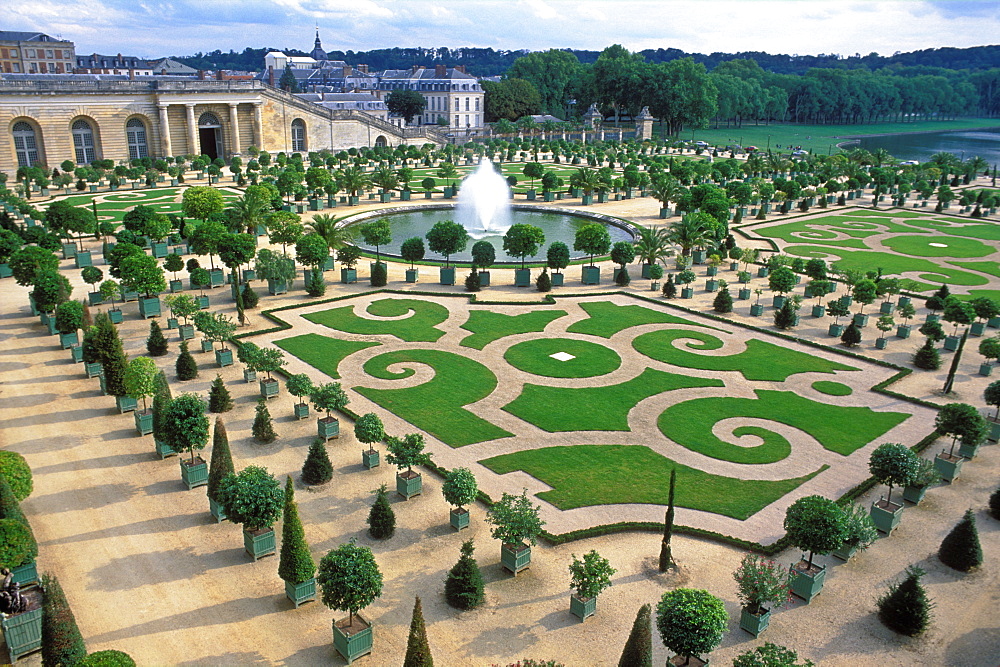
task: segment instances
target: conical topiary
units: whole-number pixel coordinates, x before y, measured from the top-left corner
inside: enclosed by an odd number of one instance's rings
[[[860,330],[854,321],[852,320],[841,336],[841,340],[844,345],[848,347],[853,347],[858,345],[862,340],[862,335]]]
[[[939,369],[941,364],[939,351],[934,347],[932,338],[927,338],[924,345],[914,354],[912,361],[915,367],[927,370],[935,370]]]
[[[408,639],[407,649],[404,660],[403,667],[433,667],[433,661],[429,645],[419,596],[416,596],[412,616]]]
[[[624,268],[616,272],[615,278],[615,282],[616,286],[623,287],[628,286],[631,281],[630,276],[627,269]]]
[[[150,329],[146,344],[147,353],[151,356],[162,356],[168,353],[168,343],[157,320],[154,317],[150,322]]]
[[[964,572],[968,572],[982,564],[983,560],[983,554],[975,521],[975,516],[970,508],[965,513],[963,518],[942,541],[938,553],[939,559],[946,565],[954,569]]]
[[[671,299],[676,297],[676,286],[674,282],[672,274],[667,274],[667,280],[663,283],[662,293],[665,298]]]
[[[991,495],[989,499],[989,512],[994,519],[1000,520],[1000,487],[998,487]]]
[[[87,652],[85,644],[67,600],[56,576],[42,575],[41,584],[44,594],[41,635],[42,657],[42,664],[46,666],[64,666],[73,665],[86,656]]]
[[[164,423],[164,416],[169,405],[172,399],[172,394],[165,373],[161,370],[158,374],[156,380],[156,390],[153,395],[152,406],[153,415],[152,418],[152,431],[154,438],[159,442],[163,443]]]
[[[473,292],[478,292],[481,288],[481,279],[475,265],[464,281],[466,291]]]
[[[319,297],[324,295],[326,291],[326,284],[321,270],[316,267],[311,274],[307,286],[307,294],[311,297]]]
[[[221,377],[218,373],[216,378],[212,383],[209,396],[208,408],[211,413],[222,413],[227,412],[233,409],[234,405],[232,398]]]
[[[333,470],[324,439],[317,437],[310,446],[308,454],[301,471],[301,477],[303,482],[308,485],[317,485],[329,482],[332,478]]]
[[[536,289],[540,292],[549,292],[552,288],[552,281],[546,266],[536,280]]]
[[[252,432],[253,436],[257,441],[265,444],[273,442],[278,437],[273,428],[271,416],[270,416],[266,401],[263,397],[260,397],[257,404],[255,418],[252,427]]]
[[[446,601],[453,607],[464,610],[470,610],[484,603],[484,585],[481,573],[473,554],[475,549],[472,539],[462,543],[460,559],[450,571],[446,580],[445,591]]]
[[[242,294],[243,304],[245,309],[253,309],[257,307],[259,302],[259,297],[248,282],[243,285]]]
[[[225,423],[221,417],[217,417],[215,422],[212,449],[210,457],[209,473],[207,485],[207,496],[216,503],[221,503],[221,499],[218,494],[221,482],[226,476],[235,474],[235,470],[228,439]]]
[[[719,289],[713,302],[713,308],[716,312],[723,313],[728,313],[732,312],[733,301],[728,288]]]
[[[386,494],[387,488],[384,483],[375,491],[376,497],[371,509],[367,520],[369,527],[369,535],[374,539],[388,539],[394,534],[395,526],[395,515],[389,502]]]
[[[316,569],[315,563],[310,553],[294,498],[294,489],[292,480],[290,476],[286,479],[283,529],[278,572],[280,577],[285,581],[292,584],[300,584],[314,577]]]
[[[198,378],[198,370],[196,361],[189,351],[187,340],[181,343],[180,353],[177,359],[175,367],[177,378],[180,382]]]
[[[639,610],[631,631],[624,648],[618,664],[619,667],[652,667],[651,605],[645,604]]]
[[[909,636],[920,635],[930,623],[932,603],[929,599],[919,580],[925,572],[914,565],[907,569],[907,577],[901,582],[892,584],[887,592],[877,602],[879,619],[888,627],[896,632]]]

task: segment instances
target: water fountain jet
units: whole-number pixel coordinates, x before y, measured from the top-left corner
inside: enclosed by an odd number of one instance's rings
[[[459,192],[455,215],[457,222],[465,227],[472,239],[481,239],[488,236],[503,236],[511,225],[511,212],[509,187],[504,177],[495,170],[491,161],[483,159],[476,170],[465,179]]]

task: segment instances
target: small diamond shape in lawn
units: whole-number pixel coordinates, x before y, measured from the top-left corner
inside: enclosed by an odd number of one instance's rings
[[[550,355],[548,355],[552,358],[561,361],[567,361],[577,358],[573,355],[569,354],[565,352],[558,352]]]

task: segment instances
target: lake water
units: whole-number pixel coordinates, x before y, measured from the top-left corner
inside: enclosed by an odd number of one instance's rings
[[[978,130],[895,135],[874,137],[861,137],[860,147],[870,151],[883,148],[899,160],[913,160],[926,161],[937,152],[948,152],[965,159],[978,155],[986,160],[991,166],[1000,164],[1000,127],[987,130]]]

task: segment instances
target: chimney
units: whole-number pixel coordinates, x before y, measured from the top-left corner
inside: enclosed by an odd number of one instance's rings
[[[220,69],[216,73],[216,79],[220,81],[225,80],[225,76],[224,71]]]
[[[197,79],[202,81],[206,79],[206,75],[204,70],[200,69],[197,72]]]
[[[435,78],[447,78],[447,65],[439,64],[435,66]]]
[[[276,84],[274,71],[273,66],[268,66],[268,85],[274,87]]]
[[[129,68],[128,72],[128,76],[129,80],[134,80],[135,78],[135,71],[133,68]]]
[[[454,68],[458,71],[462,73],[466,73],[466,67],[463,65],[458,65]]]
[[[357,69],[359,73],[367,74],[369,73],[367,64],[357,64]]]
[[[344,78],[351,76],[353,72],[353,68],[350,66],[344,66],[342,69]]]

